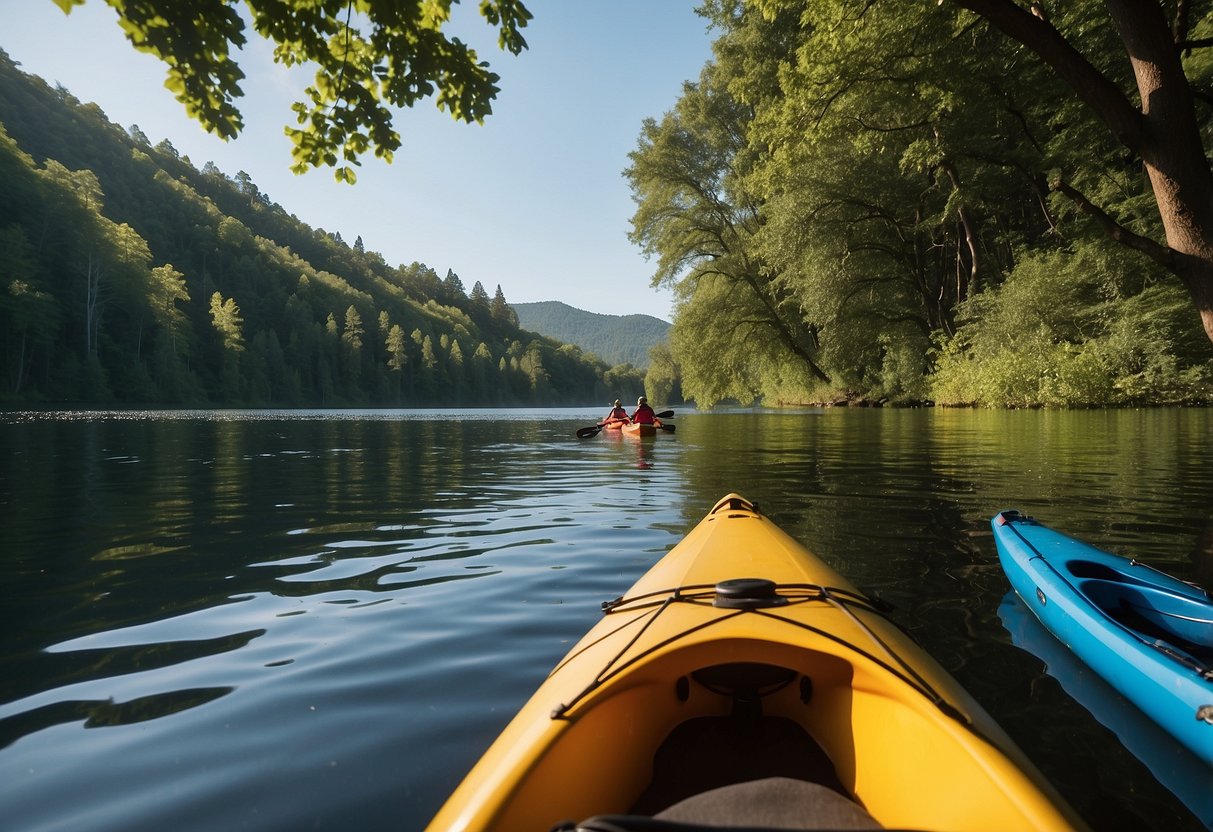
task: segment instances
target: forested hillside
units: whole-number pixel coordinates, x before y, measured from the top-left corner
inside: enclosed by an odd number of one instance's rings
[[[626,172],[637,205],[630,238],[657,264],[655,279],[675,292],[676,310],[668,346],[654,352],[644,389],[709,405],[720,401],[798,403],[848,398],[1002,406],[1186,404],[1213,401],[1213,179],[1208,138],[1213,131],[1213,13],[1207,3],[1022,4],[1008,0],[817,2],[798,0],[714,0],[701,7],[716,33],[713,59],[663,118],[646,120]],[[303,225],[243,175],[196,167],[167,144],[110,124],[100,111],[21,73],[4,57],[0,72],[0,331],[4,396],[20,401],[371,404],[598,402],[639,381],[637,372],[521,330],[503,293],[420,264],[391,266],[361,244]]]
[[[663,118],[646,121],[627,171],[637,205],[631,236],[657,264],[656,278],[676,292],[678,304],[670,340],[686,396],[704,407],[719,401],[811,402],[848,397],[1000,406],[1105,405],[1208,402],[1213,396],[1213,183],[1200,143],[1213,125],[1213,23],[1207,4],[1035,3],[965,0],[949,3],[889,0],[874,3],[729,0],[703,6],[718,34],[713,59]]]
[[[653,316],[636,314],[623,316],[594,313],[575,308],[558,301],[512,304],[522,327],[569,344],[574,344],[614,365],[629,364],[642,369],[648,367],[650,360],[649,352],[653,347],[666,341],[670,324]]]
[[[442,405],[600,403],[622,386],[640,387],[640,373],[585,357],[581,349],[523,331],[500,286],[491,295],[477,278],[469,290],[452,270],[441,276],[425,264],[390,265],[359,238],[348,244],[335,234],[308,227],[271,199],[242,171],[230,176],[207,162],[200,170],[165,140],[154,145],[138,128],[112,125],[95,105],[82,105],[67,91],[25,74],[0,51],[0,394],[6,402],[253,405]]]

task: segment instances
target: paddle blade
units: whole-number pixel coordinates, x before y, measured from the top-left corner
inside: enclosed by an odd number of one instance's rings
[[[663,423],[657,426],[662,430],[673,433],[675,432],[675,425]]]
[[[576,430],[576,434],[578,438],[588,438],[597,435],[602,429],[603,425],[596,425]]]
[[[673,410],[667,410],[655,414],[656,418],[663,419],[668,418],[672,418],[675,414]]]

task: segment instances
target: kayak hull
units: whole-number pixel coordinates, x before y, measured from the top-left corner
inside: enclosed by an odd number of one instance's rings
[[[623,426],[622,431],[624,435],[639,438],[646,438],[656,436],[658,428],[653,424],[632,423]]]
[[[809,553],[741,497],[729,495],[621,598],[604,605],[605,616],[566,656],[479,761],[432,821],[429,830],[536,830],[607,813],[657,814],[696,791],[770,776],[822,783],[886,827],[946,829],[1068,829],[1082,825],[993,721],[950,676],[833,569]],[[776,747],[784,741],[797,744],[792,753]]]
[[[1141,563],[1103,551],[1047,527],[1012,510],[997,514],[992,521],[1000,562],[1015,592],[1044,626],[1098,674],[1206,764],[1213,767],[1213,599],[1206,592]]]

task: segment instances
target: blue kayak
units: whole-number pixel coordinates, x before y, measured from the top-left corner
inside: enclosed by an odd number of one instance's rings
[[[992,525],[1001,564],[1014,590],[1046,628],[1111,685],[1208,765],[1213,767],[1213,598],[1209,593],[1137,561],[1110,554],[1047,527],[1014,511],[1004,511],[993,518]]]

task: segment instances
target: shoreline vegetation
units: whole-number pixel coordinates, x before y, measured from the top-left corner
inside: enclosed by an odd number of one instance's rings
[[[1159,90],[1192,131],[1162,130],[1137,101],[1137,80],[1116,27],[1103,7],[1060,6],[1038,22],[1075,50],[1145,146],[1127,147],[1059,74],[959,3],[881,2],[853,19],[846,5],[740,1],[703,4],[714,37],[713,57],[661,118],[645,119],[624,173],[636,206],[629,237],[655,265],[653,284],[673,291],[676,309],[667,342],[651,348],[646,368],[606,362],[591,350],[523,329],[501,286],[482,274],[469,289],[452,268],[443,276],[425,263],[391,265],[362,242],[304,225],[241,172],[232,177],[208,162],[199,169],[166,139],[155,144],[135,125],[123,129],[63,88],[25,74],[0,52],[0,404],[90,402],[90,406],[285,407],[577,406],[635,397],[708,409],[722,402],[811,402],[828,407],[1069,408],[1207,406],[1213,388],[1213,178],[1203,151],[1201,177],[1180,196],[1157,186],[1157,160],[1196,152],[1213,127],[1213,108],[1195,107],[1189,89],[1213,89],[1213,16],[1188,21]],[[1208,214],[1202,251],[1181,252],[1166,225]],[[1133,7],[1133,27],[1173,37],[1143,2]]]
[[[1074,86],[1032,51],[1040,42],[1020,43],[966,3],[881,2],[856,11],[847,5],[777,2],[713,4],[714,58],[665,115],[646,121],[627,174],[636,204],[631,237],[657,265],[654,281],[671,289],[679,302],[670,337],[684,395],[706,408],[716,401],[919,403],[989,407],[1126,407],[1204,403],[1213,400],[1213,322],[1202,255],[1186,253],[1174,232],[1187,219],[1205,218],[1213,192],[1203,142],[1213,124],[1213,110],[1196,105],[1191,92],[1213,88],[1213,49],[1188,49],[1171,33],[1156,2],[1134,3],[1128,24],[1100,5],[1032,6],[1032,15],[1012,3],[980,4],[1023,16],[1021,34],[1065,45],[1085,83]],[[1152,106],[1142,111],[1136,77],[1117,26],[1171,47],[1165,71],[1151,77]],[[1181,197],[1160,185],[1156,166],[1190,152],[1192,181]],[[1213,20],[1180,10],[1175,29],[1213,44]],[[1164,112],[1183,119],[1183,130],[1157,125]],[[1190,239],[1213,251],[1195,229]]]
[[[1040,403],[1030,403],[1018,405],[1003,405],[998,407],[970,402],[965,403],[951,402],[938,403],[933,401],[897,400],[858,398],[842,398],[824,401],[800,403],[781,402],[772,406],[776,408],[796,409],[801,408],[863,408],[918,409],[922,408],[965,409],[985,409],[1024,410],[1057,409],[1129,409],[1178,407],[1205,408],[1211,404],[1207,401],[1201,401],[1178,403],[1146,403],[1111,405],[1052,405]]]

